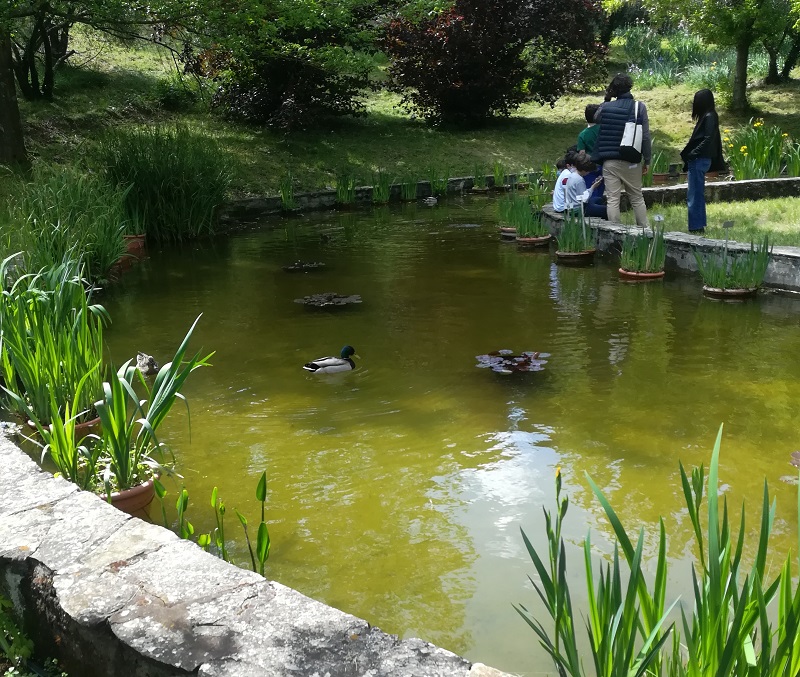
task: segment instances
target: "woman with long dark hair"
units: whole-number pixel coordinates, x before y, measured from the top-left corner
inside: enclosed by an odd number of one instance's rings
[[[706,208],[704,190],[705,176],[708,171],[716,171],[725,169],[725,163],[723,158],[718,115],[716,111],[713,93],[708,88],[695,92],[692,109],[692,118],[695,122],[695,127],[688,143],[680,154],[686,164],[688,175],[687,205],[688,209],[688,228],[690,233],[703,234],[706,226]]]

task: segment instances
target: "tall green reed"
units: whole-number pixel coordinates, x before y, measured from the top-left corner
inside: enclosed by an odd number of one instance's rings
[[[620,267],[625,270],[635,272],[659,272],[664,269],[666,250],[663,225],[654,229],[652,237],[643,230],[635,234],[626,233],[623,243],[620,263]]]
[[[343,170],[338,173],[336,180],[336,202],[340,205],[352,205],[355,200],[356,179],[348,170]]]
[[[122,236],[132,228],[132,219],[125,206],[130,186],[110,186],[97,176],[66,167],[37,166],[30,181],[20,185],[8,200],[8,246],[14,250],[22,252],[26,272],[33,272],[63,263],[66,259],[81,259],[84,264],[84,274],[90,279],[101,278],[126,251]]]
[[[613,562],[605,567],[595,588],[589,535],[584,542],[584,567],[588,596],[587,632],[596,675],[627,677],[647,674],[675,677],[774,677],[800,674],[800,588],[792,577],[792,554],[787,555],[776,578],[770,576],[769,540],[775,519],[775,506],[765,481],[755,550],[747,545],[747,522],[743,504],[736,532],[725,497],[720,500],[719,462],[722,434],[721,425],[712,452],[707,483],[703,465],[688,473],[680,463],[681,483],[699,560],[692,568],[693,599],[680,607],[680,629],[664,625],[671,608],[665,608],[666,584],[671,564],[666,556],[666,539],[663,518],[660,522],[654,582],[650,589],[642,572],[643,530],[639,529],[636,546],[612,506],[588,474],[586,479],[605,512],[616,539]],[[557,470],[556,495],[558,511],[555,519],[545,510],[549,568],[523,532],[523,538],[540,580],[532,582],[555,626],[551,634],[523,605],[516,607],[550,655],[560,675],[583,676],[587,674],[575,640],[575,614],[570,601],[570,582],[566,575],[566,550],[560,529],[569,503],[561,494],[560,474]],[[620,551],[629,570],[626,586],[620,562]],[[744,553],[754,552],[748,565]],[[800,495],[798,491],[797,514],[800,519]],[[776,613],[768,607],[777,600]],[[672,643],[667,646],[668,634],[672,633]]]
[[[391,194],[391,177],[384,169],[380,169],[375,173],[373,173],[373,202],[377,204],[384,204],[389,202]]]
[[[295,209],[296,205],[294,193],[294,178],[290,171],[281,177],[279,185],[279,189],[281,200],[281,208],[285,211],[291,211]]]
[[[532,210],[530,198],[527,194],[521,194],[512,190],[499,201],[501,205],[506,205],[502,211],[505,221],[511,226],[515,228],[518,237],[539,237],[545,235],[548,231],[544,225],[541,212]]]
[[[441,196],[446,194],[449,181],[450,170],[447,167],[443,172],[434,166],[428,168],[428,178],[432,196]]]
[[[486,166],[482,163],[476,163],[473,170],[474,175],[473,180],[473,187],[483,189],[487,187]]]
[[[400,190],[402,200],[407,201],[412,201],[417,199],[418,183],[415,175],[411,174],[407,174],[401,179]]]
[[[570,211],[564,212],[564,219],[562,227],[556,237],[558,244],[558,251],[565,252],[576,253],[590,250],[594,248],[594,237],[592,229],[586,226],[585,220],[580,212]]]
[[[495,190],[504,189],[506,185],[506,166],[498,160],[493,163],[492,172]]]
[[[191,131],[185,127],[152,126],[135,129],[121,129],[109,131],[102,137],[98,146],[97,157],[108,181],[114,185],[131,186],[126,202],[129,215],[137,215],[149,239],[159,242],[176,242],[212,234],[216,231],[216,210],[223,202],[232,179],[231,162],[213,138]]]
[[[750,289],[758,287],[762,284],[769,264],[772,249],[769,244],[769,236],[765,235],[761,243],[757,246],[752,242],[748,251],[733,253],[729,252],[727,239],[724,244],[721,252],[708,255],[702,254],[695,249],[694,253],[695,259],[704,284],[709,287],[720,289]]]
[[[103,361],[103,326],[111,321],[107,312],[101,305],[91,303],[80,264],[69,262],[32,274],[22,275],[0,295],[0,366],[6,388],[18,396],[7,402],[9,408],[44,425],[50,425],[54,413],[51,404],[51,396],[60,408],[70,403],[73,415],[82,420],[93,417],[93,403],[101,391],[102,371],[96,367]],[[14,257],[7,257],[0,265],[0,279],[7,280]],[[79,387],[88,373],[92,375]],[[20,407],[21,400],[27,407]]]

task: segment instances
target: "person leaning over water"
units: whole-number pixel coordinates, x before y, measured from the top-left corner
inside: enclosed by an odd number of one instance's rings
[[[616,74],[607,89],[605,102],[600,106],[595,119],[599,124],[600,128],[591,159],[603,164],[603,174],[609,221],[620,222],[620,202],[623,185],[628,196],[635,215],[637,226],[644,227],[648,225],[646,207],[642,193],[642,177],[649,169],[652,149],[647,110],[644,103],[639,102],[638,119],[642,126],[642,160],[638,163],[632,163],[621,159],[620,146],[626,123],[634,118],[633,108],[636,102],[630,92],[633,84],[631,77],[626,74]]]
[[[696,123],[694,130],[686,146],[680,154],[685,163],[688,174],[687,205],[688,209],[688,229],[690,233],[703,234],[706,226],[706,210],[704,188],[706,172],[723,170],[727,167],[723,158],[718,115],[716,111],[713,93],[708,88],[696,92],[693,99],[692,118]]]

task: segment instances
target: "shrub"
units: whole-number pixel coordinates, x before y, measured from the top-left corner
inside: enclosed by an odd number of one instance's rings
[[[199,98],[197,88],[192,86],[191,82],[177,73],[173,73],[169,76],[158,80],[155,87],[155,96],[162,108],[166,110],[179,112],[191,110],[197,102]]]
[[[730,132],[726,130],[723,139],[723,145],[727,151],[730,165],[736,179],[773,178],[779,176],[783,168],[784,157],[790,150],[789,136],[776,126],[766,126],[761,118],[751,118],[748,125],[737,128]]]
[[[175,242],[213,233],[215,229],[215,210],[223,201],[231,180],[230,160],[225,157],[215,141],[208,137],[193,133],[184,127],[147,127],[131,130],[112,130],[99,143],[98,155],[108,180],[115,185],[130,186],[126,201],[129,218],[140,222],[148,238],[160,242]]]
[[[594,21],[599,11],[594,3],[575,0],[560,2],[553,0],[456,0],[448,9],[421,18],[404,16],[395,17],[387,27],[384,44],[391,61],[389,88],[402,94],[405,108],[417,111],[429,122],[474,125],[496,115],[507,115],[527,98],[553,103],[567,83],[569,67],[554,78],[535,70],[540,54],[545,67],[553,62],[553,54],[559,54],[564,35],[569,35],[573,44],[585,45],[587,55],[600,49],[594,38]]]

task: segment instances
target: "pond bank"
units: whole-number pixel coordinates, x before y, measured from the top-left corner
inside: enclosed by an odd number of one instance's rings
[[[681,232],[666,232],[665,236],[666,248],[666,269],[671,270],[682,270],[696,273],[698,269],[694,252],[711,253],[719,251],[722,241]],[[793,292],[800,292],[800,247],[784,246],[774,246],[764,281],[766,287]],[[597,234],[597,247],[598,251],[619,256],[625,235],[638,228],[594,218],[589,221]],[[545,210],[545,220],[554,236],[563,220],[563,214],[555,213],[552,209],[552,205],[546,205]],[[741,243],[730,240],[727,248],[731,252],[742,252],[750,249],[750,243]]]
[[[124,514],[97,497],[43,471],[9,439],[0,434],[0,487],[5,498],[0,509],[0,592],[12,601],[40,654],[58,658],[70,674],[85,677],[152,677],[183,675],[254,677],[296,677],[304,675],[414,677],[502,677],[506,674],[417,639],[400,640],[369,625],[366,621],[315,601],[290,588],[224,562],[164,528]]]

